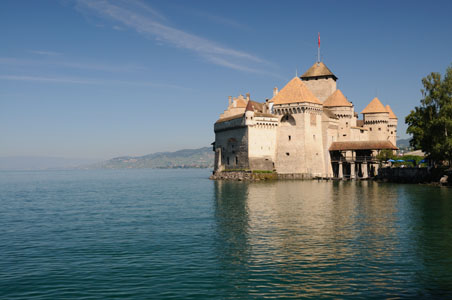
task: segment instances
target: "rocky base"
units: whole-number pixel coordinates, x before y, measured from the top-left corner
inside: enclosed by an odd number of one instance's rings
[[[250,171],[227,171],[225,172],[217,172],[210,176],[210,179],[215,180],[220,180],[243,181],[252,181],[269,180],[273,180],[278,178],[277,174],[275,173],[254,173]]]

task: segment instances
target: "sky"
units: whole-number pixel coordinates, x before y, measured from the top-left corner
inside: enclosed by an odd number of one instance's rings
[[[214,1],[56,0],[29,1],[3,0],[0,5],[0,156],[37,156],[100,159],[208,146],[214,141],[213,124],[227,107],[228,96],[250,93],[253,100],[261,102],[272,96],[273,87],[282,88],[296,73],[301,74],[316,62],[317,54],[317,34],[321,35],[321,59],[338,78],[338,87],[360,112],[376,95],[385,105],[389,104],[399,119],[398,138],[407,138],[404,118],[421,100],[421,79],[431,72],[443,73],[452,62],[452,1]]]

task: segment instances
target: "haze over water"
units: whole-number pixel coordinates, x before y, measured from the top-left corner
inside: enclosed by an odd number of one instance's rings
[[[260,298],[395,298],[452,298],[452,189],[418,185],[400,185],[372,182],[277,181],[273,182],[218,182],[207,180],[210,170],[105,170],[101,171],[62,171],[0,172],[0,299],[7,299],[237,299]]]

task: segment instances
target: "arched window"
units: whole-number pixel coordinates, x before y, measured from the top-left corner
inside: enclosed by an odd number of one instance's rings
[[[288,126],[295,126],[296,124],[296,122],[294,118],[292,118],[294,117],[288,114],[285,114],[281,119],[281,125]]]

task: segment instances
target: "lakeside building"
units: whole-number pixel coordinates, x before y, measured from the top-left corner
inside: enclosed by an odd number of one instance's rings
[[[353,105],[336,86],[337,78],[327,67],[325,63],[318,61],[300,77],[296,76],[279,91],[275,86],[272,99],[262,103],[251,100],[250,95],[229,98],[228,106],[214,125],[215,139],[213,146],[215,153],[214,173],[238,169],[276,171],[279,176],[291,178],[310,178],[314,177],[333,178],[365,178],[375,175],[378,169],[377,153],[382,150],[396,150],[397,118],[388,104],[384,106],[378,98],[374,98],[361,112],[363,118],[359,119]]]

